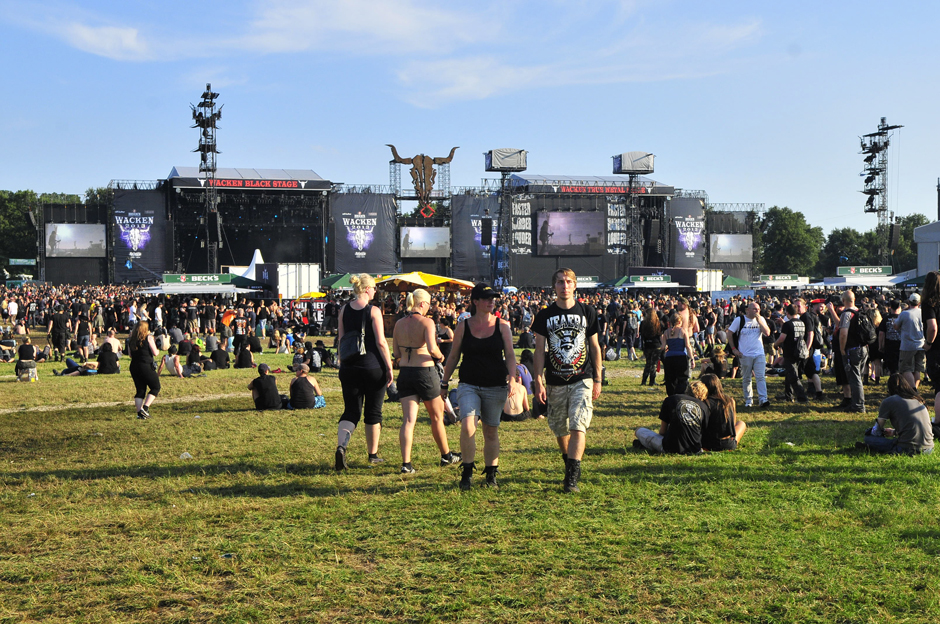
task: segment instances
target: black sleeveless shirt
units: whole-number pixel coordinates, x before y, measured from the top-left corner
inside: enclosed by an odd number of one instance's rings
[[[344,360],[342,364],[344,368],[351,367],[365,369],[374,369],[383,368],[378,355],[378,349],[372,321],[370,317],[365,318],[365,340],[366,354],[352,359],[351,363]],[[344,335],[350,333],[358,333],[362,330],[363,315],[367,313],[371,315],[372,306],[368,305],[360,311],[355,309],[347,303],[343,310],[343,323]]]
[[[316,394],[313,386],[306,378],[300,377],[290,387],[290,402],[291,406],[298,409],[313,408],[314,406]]]
[[[465,325],[461,348],[462,359],[459,372],[460,382],[481,387],[503,387],[507,385],[507,374],[504,353],[504,346],[500,331],[501,322],[498,318],[492,335],[482,339],[474,337],[471,332],[468,321],[464,321]]]

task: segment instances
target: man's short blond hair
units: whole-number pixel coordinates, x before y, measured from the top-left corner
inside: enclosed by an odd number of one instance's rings
[[[708,394],[708,390],[704,383],[699,381],[695,381],[690,384],[690,388],[692,395],[701,401],[706,401]]]

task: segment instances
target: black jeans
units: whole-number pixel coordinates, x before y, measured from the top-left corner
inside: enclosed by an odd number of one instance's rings
[[[689,358],[683,355],[663,358],[663,368],[667,395],[687,393],[689,385],[688,383],[690,374],[689,365]]]
[[[802,360],[794,359],[784,358],[785,382],[785,395],[788,400],[792,400],[795,393],[795,398],[800,401],[806,401],[807,397],[806,392],[800,380]]]

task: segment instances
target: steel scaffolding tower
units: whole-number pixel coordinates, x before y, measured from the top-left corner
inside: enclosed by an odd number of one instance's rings
[[[864,168],[860,175],[865,177],[864,188],[861,192],[867,196],[864,211],[868,213],[877,213],[878,218],[879,256],[882,264],[889,265],[891,252],[890,245],[890,227],[893,221],[893,213],[888,210],[887,193],[888,149],[890,142],[890,131],[904,127],[900,125],[888,125],[885,117],[881,117],[877,131],[860,137],[861,149],[860,153],[864,155]]]
[[[218,199],[215,178],[217,167],[216,156],[218,152],[216,140],[217,122],[221,117],[221,105],[217,111],[215,101],[220,94],[211,91],[211,84],[207,84],[199,105],[191,105],[193,119],[195,123],[192,127],[200,129],[199,145],[195,151],[200,153],[199,172],[205,174],[205,205],[206,215],[208,260],[207,267],[209,273],[219,273],[218,250],[221,245],[221,224],[218,211]]]

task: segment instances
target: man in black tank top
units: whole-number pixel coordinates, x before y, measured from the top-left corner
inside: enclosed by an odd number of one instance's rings
[[[564,268],[556,271],[552,278],[556,301],[537,314],[532,328],[536,336],[533,370],[534,388],[537,398],[548,406],[547,422],[555,435],[566,465],[564,488],[566,492],[577,492],[587,432],[593,413],[593,401],[598,399],[601,393],[602,371],[602,354],[598,339],[597,313],[594,307],[580,303],[575,298],[576,275],[571,269]],[[544,382],[542,378],[543,368],[545,372]]]

